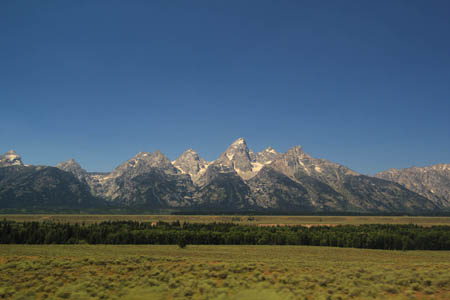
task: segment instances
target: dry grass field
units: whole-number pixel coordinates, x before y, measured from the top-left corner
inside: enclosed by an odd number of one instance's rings
[[[189,245],[183,249],[173,245],[0,245],[0,299],[212,299],[331,299],[450,299],[450,251],[396,251],[300,246],[207,246]],[[65,223],[83,223],[90,224],[105,221],[131,220],[141,222],[176,221],[194,223],[227,222],[263,226],[300,224],[308,226],[350,224],[416,224],[424,226],[441,225],[450,225],[450,217],[384,217],[362,216],[355,217],[335,216],[187,216],[165,215],[1,215],[0,219],[22,221],[51,221]]]
[[[0,219],[14,220],[19,222],[30,221],[52,221],[66,223],[84,223],[88,224],[106,221],[119,221],[130,220],[142,222],[157,222],[159,221],[172,222],[176,221],[194,223],[229,222],[248,225],[251,224],[266,226],[278,224],[283,225],[336,225],[349,224],[353,225],[366,224],[417,224],[422,226],[445,225],[450,225],[450,217],[420,217],[398,216],[232,216],[187,215],[82,215],[70,214],[66,215],[58,214],[54,215],[36,214],[5,214],[0,216]]]
[[[0,298],[11,299],[261,299],[450,299],[450,251],[392,251],[293,246],[190,246],[182,250],[176,246],[54,245],[0,245]]]

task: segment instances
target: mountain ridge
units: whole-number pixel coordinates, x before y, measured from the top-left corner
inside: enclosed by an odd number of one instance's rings
[[[71,174],[83,188],[87,188],[93,199],[100,199],[109,205],[125,207],[147,208],[178,208],[243,210],[254,209],[289,211],[338,211],[361,212],[432,211],[445,207],[447,202],[430,199],[426,195],[418,193],[394,181],[360,174],[345,166],[323,159],[314,158],[303,150],[302,146],[294,146],[284,153],[278,153],[274,148],[270,147],[256,153],[248,148],[245,138],[238,138],[216,160],[208,162],[192,149],[186,149],[176,160],[170,161],[161,151],[149,152],[140,152],[108,173],[87,172],[73,158],[58,164],[55,169]],[[0,157],[3,167],[27,168],[17,153],[11,151]],[[39,176],[29,168],[29,176]],[[63,174],[52,174],[62,178]],[[0,198],[2,182],[0,177]],[[5,173],[4,177],[12,177]]]
[[[391,169],[383,172],[377,173],[373,176],[375,177],[396,182],[401,185],[429,199],[439,206],[446,207],[450,207],[450,164],[436,164],[431,166],[419,167],[413,167],[401,169]]]

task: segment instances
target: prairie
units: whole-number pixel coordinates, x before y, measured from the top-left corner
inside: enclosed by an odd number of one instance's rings
[[[50,221],[66,223],[83,223],[90,224],[105,221],[121,221],[154,222],[162,221],[167,222],[174,222],[176,221],[194,223],[229,222],[246,225],[254,224],[263,226],[280,225],[326,225],[331,226],[336,225],[383,224],[415,224],[423,226],[444,225],[450,225],[450,217],[433,217],[411,216],[259,216],[211,215],[107,215],[47,214],[1,214],[0,219],[12,220],[18,222],[41,221]]]
[[[450,299],[450,251],[395,251],[295,246],[198,246],[190,245],[183,249],[177,246],[149,245],[0,245],[0,298],[9,299],[240,299]]]

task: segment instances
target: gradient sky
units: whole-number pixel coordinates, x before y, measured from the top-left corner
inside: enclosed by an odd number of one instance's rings
[[[270,145],[283,152],[295,145],[302,145],[307,153],[341,163],[359,172],[369,174],[388,169],[450,162],[450,1],[262,1],[63,1],[1,0],[0,5],[0,154],[14,148],[26,163],[54,165],[73,156],[88,171],[108,171],[139,152],[160,150],[173,160],[187,148],[194,148],[207,160],[214,160],[238,137],[244,137],[249,147],[259,151]]]

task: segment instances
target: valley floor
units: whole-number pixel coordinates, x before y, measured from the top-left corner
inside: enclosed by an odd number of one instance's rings
[[[214,215],[119,215],[71,214],[0,214],[0,220],[5,219],[20,222],[40,221],[38,222],[49,221],[67,223],[83,223],[90,224],[105,221],[123,221],[152,222],[164,221],[165,222],[174,222],[176,221],[194,223],[229,222],[238,224],[267,226],[280,225],[348,225],[371,224],[415,224],[423,226],[446,225],[450,225],[450,217],[434,217],[412,216],[275,216],[264,216],[258,215],[254,216]]]
[[[450,299],[450,251],[392,251],[294,246],[198,246],[190,245],[183,249],[176,246],[65,245],[0,245],[0,298],[9,299],[259,299]]]

